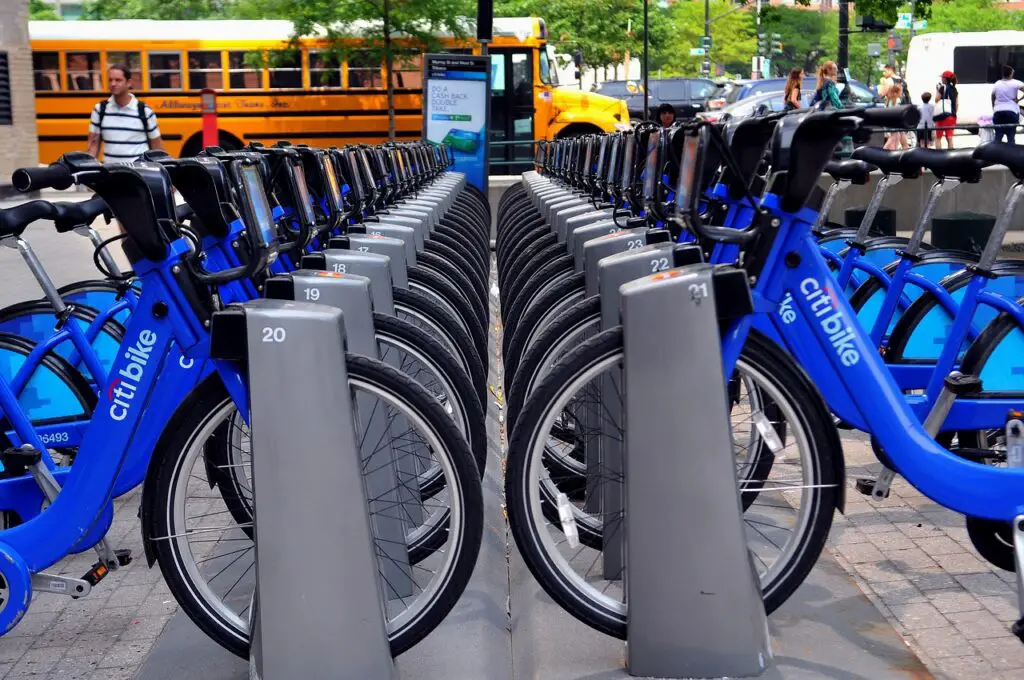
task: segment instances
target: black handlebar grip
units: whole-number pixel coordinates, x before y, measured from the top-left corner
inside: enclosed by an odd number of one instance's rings
[[[915,128],[920,120],[920,112],[916,106],[899,106],[888,108],[877,107],[864,109],[859,115],[868,125],[875,127],[910,128]]]
[[[20,192],[36,191],[49,188],[61,190],[69,188],[73,183],[73,176],[67,168],[61,165],[54,164],[46,167],[34,168],[22,168],[15,171],[12,176],[12,184]]]
[[[5,237],[21,235],[29,225],[36,221],[44,219],[54,219],[59,211],[50,203],[42,200],[33,200],[5,210],[0,210],[0,236]]]

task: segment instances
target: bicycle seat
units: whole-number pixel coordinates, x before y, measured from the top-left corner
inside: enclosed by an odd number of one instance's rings
[[[863,185],[867,183],[871,172],[877,167],[863,160],[852,160],[830,161],[825,165],[825,171],[829,174],[836,180],[847,180],[856,185]]]
[[[993,142],[987,142],[976,147],[973,151],[973,157],[989,164],[1006,166],[1017,179],[1024,179],[1024,148],[1016,145]]]
[[[51,203],[41,200],[35,200],[7,209],[0,210],[0,238],[20,236],[31,223],[43,219],[52,219],[57,215],[57,210]]]
[[[869,163],[875,166],[885,174],[899,174],[908,179],[915,179],[921,176],[921,164],[909,166],[901,162],[906,151],[898,150],[886,150],[875,147],[862,146],[853,151],[851,158]]]
[[[99,217],[105,214],[109,215],[110,211],[105,201],[101,197],[97,196],[83,202],[61,202],[53,204],[57,211],[55,222],[57,233],[65,233],[79,227],[88,227]]]
[[[982,168],[990,164],[973,157],[974,149],[952,150],[941,150],[925,148],[914,148],[903,153],[902,164],[926,167],[939,179],[952,178],[965,182],[974,183],[980,180]]]

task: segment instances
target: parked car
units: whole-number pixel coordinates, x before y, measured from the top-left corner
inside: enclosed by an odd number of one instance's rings
[[[741,119],[756,115],[761,115],[765,113],[783,111],[785,107],[783,92],[769,92],[769,93],[754,95],[712,111],[703,112],[697,115],[712,122],[723,122],[734,119]],[[812,93],[804,93],[802,99],[804,106],[808,105],[812,96]]]
[[[689,118],[706,109],[706,102],[716,88],[716,83],[707,79],[673,78],[667,79],[649,80],[650,89],[649,108],[652,118],[660,105],[666,102],[675,106],[677,118]],[[607,81],[598,87],[597,93],[625,100],[631,119],[642,119],[644,105],[642,81]]]
[[[753,95],[784,91],[786,79],[782,78],[756,80],[738,80],[728,83],[717,90],[709,102],[708,109],[715,110],[742,100]],[[850,83],[851,90],[850,103],[859,105],[876,104],[882,104],[882,99],[860,82],[853,79]],[[812,94],[816,88],[816,77],[805,77],[802,82],[802,93],[807,94]],[[839,82],[838,87],[841,94],[846,85]]]

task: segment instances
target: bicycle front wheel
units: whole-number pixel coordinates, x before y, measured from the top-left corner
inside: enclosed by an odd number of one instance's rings
[[[463,592],[474,567],[482,536],[483,508],[477,468],[468,447],[450,416],[420,384],[384,363],[352,354],[347,356],[349,382],[355,396],[374,400],[391,423],[401,414],[402,432],[389,433],[397,470],[413,469],[413,477],[397,475],[395,492],[401,494],[401,506],[381,510],[380,520],[393,521],[399,515],[405,527],[408,556],[403,583],[396,583],[387,576],[389,557],[394,555],[393,541],[381,538],[375,541],[385,592],[384,608],[392,652],[396,656],[414,645],[440,623]],[[207,455],[209,440],[223,432],[225,422],[240,422],[237,410],[217,376],[212,376],[190,395],[169,423],[155,450],[144,488],[143,533],[150,553],[155,557],[173,595],[187,615],[215,642],[245,659],[249,653],[248,613],[254,588],[254,546],[248,529],[222,495],[215,492]],[[438,470],[443,480],[428,497],[418,494],[416,471]],[[362,451],[377,449],[382,443],[364,441],[366,432],[356,429]],[[377,532],[376,512],[371,511],[371,524]]]
[[[511,530],[525,562],[547,593],[566,610],[597,630],[625,639],[628,612],[623,585],[629,565],[610,568],[604,558],[605,545],[622,529],[623,509],[609,505],[600,493],[623,478],[602,458],[598,466],[587,465],[591,449],[601,450],[603,441],[622,440],[624,432],[620,394],[608,394],[606,376],[622,369],[622,327],[602,332],[571,351],[541,380],[523,406],[508,446],[506,497]],[[803,582],[823,548],[842,486],[841,450],[838,437],[819,395],[805,376],[779,348],[754,333],[745,346],[729,388],[734,449],[720,455],[734,455],[748,546],[758,570],[767,612],[775,610]],[[573,549],[566,538],[554,499],[565,492],[581,544]],[[565,478],[574,456],[581,473]]]

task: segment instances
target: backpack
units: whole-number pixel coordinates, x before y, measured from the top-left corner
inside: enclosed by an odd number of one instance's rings
[[[145,137],[147,148],[151,148],[150,138],[148,136],[146,108],[149,108],[140,100],[136,99],[137,103],[137,113],[142,125],[142,131]],[[100,142],[102,146],[102,134],[102,126],[109,100],[104,98],[99,105],[99,119],[98,123]]]

